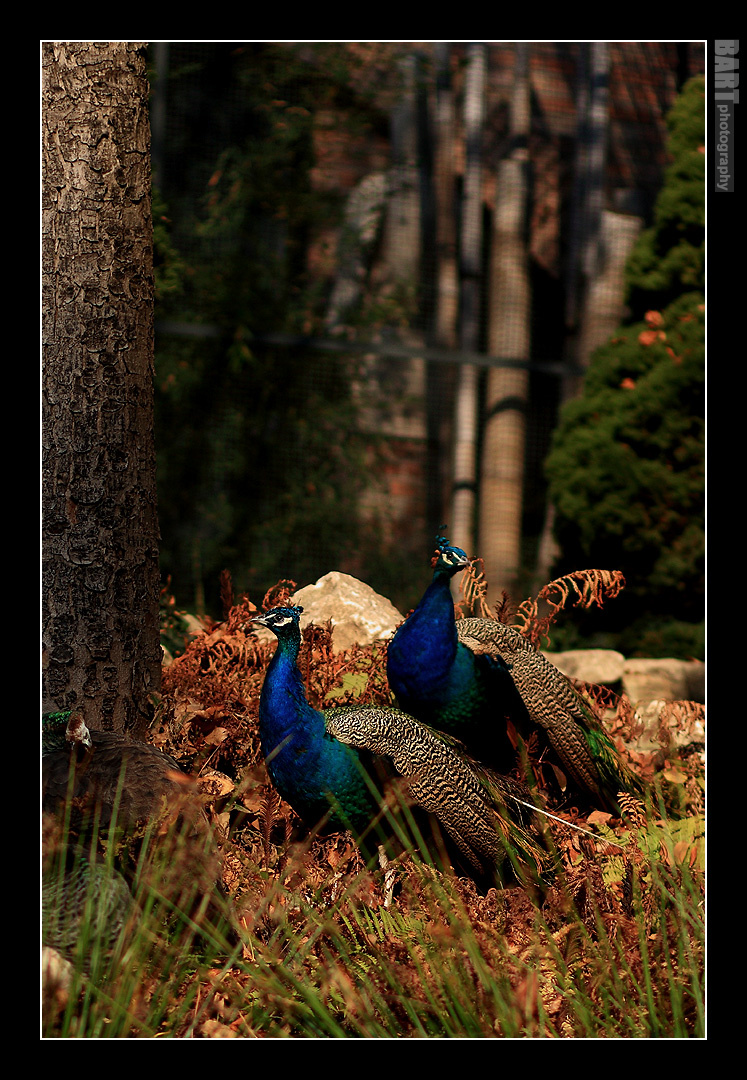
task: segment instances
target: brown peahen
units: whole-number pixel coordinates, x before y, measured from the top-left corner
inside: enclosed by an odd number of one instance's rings
[[[108,825],[114,813],[118,824],[126,826],[151,819],[192,789],[192,782],[170,755],[147,743],[135,741],[113,732],[88,729],[81,712],[68,710],[42,715],[42,804],[44,811],[55,812],[63,804],[70,805],[75,820],[95,812],[102,827]]]
[[[227,909],[221,882],[221,859],[217,842],[195,785],[172,756],[147,743],[134,741],[116,733],[87,728],[80,711],[64,711],[42,715],[42,809],[62,829],[63,870],[43,873],[43,901],[50,938],[75,935],[85,905],[85,933],[95,931],[108,910],[114,925],[126,911],[130,885],[141,889],[150,882],[158,895],[167,897],[171,909],[187,913],[193,921],[223,919]],[[117,851],[115,868],[101,865],[101,852]],[[112,850],[110,829],[114,829],[116,843]]]
[[[74,960],[80,951],[87,967],[95,948],[106,954],[113,949],[130,920],[137,918],[139,912],[127,881],[113,866],[99,858],[85,856],[79,853],[73,857],[72,852],[69,863],[54,861],[44,868],[42,879],[42,943],[56,950],[68,959]]]

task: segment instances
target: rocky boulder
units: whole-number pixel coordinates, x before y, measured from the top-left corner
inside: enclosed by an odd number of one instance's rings
[[[705,702],[705,665],[698,661],[685,661],[673,658],[653,659],[627,659],[618,651],[601,649],[582,649],[556,653],[545,653],[546,658],[572,679],[609,687],[616,691],[623,691],[633,703],[657,700]]]
[[[703,703],[705,699],[705,664],[698,661],[686,661],[675,659],[664,658],[660,659],[626,659],[623,675],[623,689],[633,703],[658,699],[681,701],[691,700]]]
[[[292,602],[304,608],[300,623],[302,628],[312,622],[318,625],[332,620],[332,649],[337,653],[356,645],[364,645],[388,640],[404,618],[390,601],[373,590],[370,586],[351,576],[337,571],[332,571],[322,577],[315,583],[299,590],[292,596]]]
[[[555,653],[545,652],[543,655],[571,679],[615,688],[622,681],[625,662],[624,656],[617,651],[605,649],[580,649]]]

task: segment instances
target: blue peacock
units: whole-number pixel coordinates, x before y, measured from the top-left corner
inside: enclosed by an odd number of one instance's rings
[[[353,830],[367,858],[389,837],[375,828],[377,822],[383,823],[383,810],[389,785],[405,784],[410,802],[438,824],[468,871],[476,878],[510,878],[524,871],[536,877],[546,868],[546,856],[522,821],[521,801],[530,799],[523,787],[480,766],[461,751],[456,742],[399,710],[367,705],[317,709],[309,704],[297,662],[301,643],[300,606],[290,605],[273,608],[252,621],[273,631],[279,641],[265,675],[259,706],[261,748],[273,785],[309,827]]]
[[[420,602],[389,643],[387,655],[387,677],[398,706],[422,721],[465,742],[474,756],[502,772],[509,770],[514,763],[514,749],[509,740],[506,720],[520,718],[524,727],[529,719],[506,662],[498,655],[475,650],[460,640],[451,589],[451,579],[472,562],[463,550],[449,544],[445,537],[439,537],[433,564],[433,577]]]
[[[439,536],[433,578],[417,608],[399,628],[388,648],[388,679],[398,704],[417,717],[461,739],[470,751],[490,765],[506,769],[506,718],[510,719],[524,739],[536,731],[542,733],[551,754],[573,783],[605,808],[619,809],[617,796],[620,791],[641,792],[641,782],[623,762],[589,702],[579,694],[565,675],[542,655],[520,632],[496,620],[481,618],[456,619],[450,588],[451,578],[471,563],[466,553]]]

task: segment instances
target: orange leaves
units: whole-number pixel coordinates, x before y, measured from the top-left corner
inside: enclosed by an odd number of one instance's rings
[[[659,311],[648,311],[643,318],[648,328],[640,332],[638,339],[640,345],[647,347],[667,340],[667,333],[662,329],[664,322],[664,316]],[[666,349],[676,364],[681,362],[681,357],[677,355],[671,345],[667,345]],[[625,379],[621,384],[621,388],[632,388],[635,384],[631,379]],[[692,315],[679,316],[679,321],[692,321]]]
[[[638,337],[639,344],[645,346],[649,346],[660,340],[666,340],[666,334],[662,331],[658,331],[649,329],[641,332]]]
[[[645,346],[649,346],[657,342],[666,340],[666,334],[661,328],[664,322],[663,315],[657,311],[650,311],[645,314],[644,319],[648,328],[640,333],[638,337],[639,344]]]

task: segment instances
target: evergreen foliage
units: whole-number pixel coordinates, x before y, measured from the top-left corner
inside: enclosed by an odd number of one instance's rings
[[[360,549],[359,492],[367,477],[368,448],[359,434],[350,388],[353,371],[348,359],[268,344],[259,339],[275,333],[304,335],[316,332],[324,312],[323,275],[308,274],[309,241],[339,220],[343,195],[312,188],[311,172],[315,165],[314,132],[321,107],[342,108],[353,132],[372,124],[366,107],[339,101],[347,81],[344,66],[321,69],[287,47],[255,42],[235,49],[218,42],[200,55],[212,71],[215,95],[208,110],[218,129],[203,140],[206,112],[188,66],[170,69],[169,98],[187,130],[195,129],[195,145],[211,147],[200,158],[172,140],[167,145],[163,198],[157,209],[158,322],[178,320],[192,324],[193,336],[156,334],[156,419],[162,573],[176,581],[186,603],[216,614],[219,574],[228,565],[239,588],[260,592],[292,566],[299,582],[311,581]],[[231,123],[229,127],[220,105],[230,101]],[[217,594],[204,597],[204,582]]]
[[[705,271],[705,147],[705,84],[702,76],[688,81],[667,117],[669,136],[668,146],[671,159],[654,211],[653,224],[641,234],[629,261],[626,274],[630,304],[635,318],[641,318],[647,309],[662,309],[686,291],[704,291]]]
[[[704,219],[703,116],[703,79],[690,81],[669,116],[671,164],[656,207],[653,226],[643,234],[627,268],[633,303],[645,312],[642,320],[625,327],[593,356],[582,397],[565,406],[546,464],[551,496],[556,508],[556,535],[561,547],[563,567],[589,565],[622,569],[629,587],[614,609],[626,630],[618,644],[631,655],[701,655],[704,588],[704,440],[705,326],[703,284]]]

